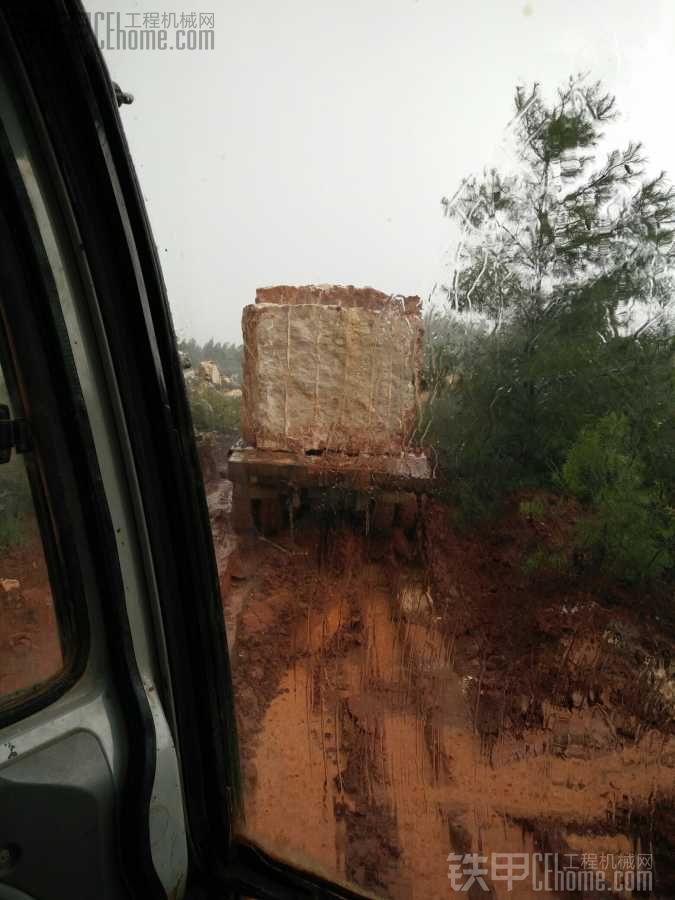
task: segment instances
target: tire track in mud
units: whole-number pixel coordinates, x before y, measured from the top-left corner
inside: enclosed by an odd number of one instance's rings
[[[385,763],[388,757],[385,731],[377,717],[370,716],[359,700],[363,695],[362,689],[357,694],[348,686],[357,682],[360,689],[369,678],[367,671],[360,670],[358,658],[365,647],[367,656],[375,636],[369,631],[367,614],[355,588],[347,591],[349,618],[336,633],[326,649],[328,656],[334,655],[338,662],[344,687],[337,699],[336,732],[339,728],[339,740],[336,744],[337,773],[333,785],[339,792],[339,799],[334,805],[337,822],[343,821],[346,827],[344,873],[347,880],[374,891],[386,891],[392,883],[402,880],[398,862],[400,853],[395,809],[383,801],[391,786]],[[340,765],[340,757],[347,761]]]
[[[276,850],[294,854],[299,863],[315,866],[322,863],[331,875],[336,874],[370,889],[384,888],[383,873],[398,856],[395,819],[380,799],[387,794],[382,748],[383,734],[354,700],[360,695],[362,678],[358,658],[368,640],[363,607],[350,583],[350,573],[338,578],[316,567],[311,578],[297,579],[289,571],[287,560],[283,588],[263,583],[251,595],[248,607],[256,607],[255,619],[266,624],[267,641],[274,634],[274,652],[267,646],[264,663],[261,658],[265,639],[252,622],[251,613],[243,609],[235,649],[235,689],[240,705],[242,757],[247,778],[247,816],[250,833],[269,846],[271,836]],[[314,835],[303,835],[301,856],[285,832],[286,821],[306,819],[308,810],[324,809],[329,814],[312,822]],[[288,616],[288,582],[294,582],[294,615]],[[251,683],[259,684],[253,701]]]
[[[263,640],[250,614],[243,610],[235,650],[235,685],[242,714],[242,745],[248,792],[247,814],[249,834],[295,857],[300,864],[323,864],[325,870],[368,889],[399,897],[412,896],[409,864],[401,865],[400,830],[408,831],[410,844],[420,824],[416,803],[428,804],[423,796],[410,805],[409,787],[430,777],[436,784],[449,765],[443,759],[431,708],[416,685],[421,660],[408,631],[426,632],[425,627],[411,626],[396,615],[395,592],[385,566],[370,563],[363,557],[363,542],[348,535],[347,565],[332,559],[330,571],[315,569],[314,576],[293,596],[297,614],[291,619],[269,615],[273,595],[287,608],[289,580],[301,587],[285,562],[284,586],[264,584],[250,594],[257,621],[265,620],[267,635],[275,634],[275,652],[268,652],[264,672],[259,663]],[[294,847],[286,832],[285,821],[318,808],[330,811]],[[438,665],[444,639],[439,635],[425,665]],[[256,702],[252,702],[251,679],[263,675]],[[437,854],[433,863],[443,869],[444,858]],[[400,805],[405,809],[402,822],[397,815]],[[300,792],[292,786],[300,779]],[[298,755],[298,743],[306,749]],[[306,577],[307,559],[302,564]]]
[[[336,534],[321,568],[314,536],[300,533],[295,548],[265,546],[239,617],[233,660],[246,778],[247,833],[267,848],[310,868],[399,900],[428,900],[448,896],[447,853],[581,851],[594,847],[651,846],[666,880],[675,872],[672,806],[675,754],[666,684],[651,661],[667,652],[665,646],[651,638],[630,639],[630,622],[573,597],[485,606],[494,585],[464,585],[455,559],[452,578],[436,577],[432,609],[403,615],[395,603],[398,566],[369,558],[367,543],[360,535]],[[468,558],[465,568],[480,571],[476,562]]]

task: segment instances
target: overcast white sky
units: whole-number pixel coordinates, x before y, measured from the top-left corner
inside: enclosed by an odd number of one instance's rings
[[[426,295],[442,275],[451,234],[439,198],[454,193],[462,177],[495,160],[511,110],[515,83],[537,80],[549,90],[580,69],[605,80],[624,115],[613,131],[620,146],[630,138],[643,140],[653,167],[675,173],[675,131],[672,100],[675,81],[675,2],[671,0],[528,0],[199,0],[115,3],[110,0],[84,0],[89,11],[215,13],[214,50],[105,50],[112,77],[136,99],[122,114],[159,250],[177,331],[181,337],[239,341],[241,310],[261,284],[330,282],[372,286],[387,292]]]

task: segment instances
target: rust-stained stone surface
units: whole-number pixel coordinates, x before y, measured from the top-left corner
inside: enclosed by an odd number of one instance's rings
[[[416,296],[405,297],[399,296],[391,296],[370,287],[359,288],[347,286],[323,284],[321,285],[293,286],[282,285],[271,287],[263,287],[256,290],[256,304],[303,305],[301,304],[331,305],[365,309],[380,310],[393,306],[403,307],[407,314],[419,314],[421,309],[421,299]]]
[[[242,322],[245,349],[242,406],[242,435],[248,444],[264,450],[335,450],[352,453],[398,454],[408,445],[416,421],[422,329],[418,298],[391,298],[370,288],[328,286],[286,287],[258,289],[255,305],[245,306]]]

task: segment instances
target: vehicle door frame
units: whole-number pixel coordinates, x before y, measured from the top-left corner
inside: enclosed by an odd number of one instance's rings
[[[35,111],[57,162],[94,290],[90,297],[108,352],[111,379],[119,396],[148,539],[149,557],[156,583],[158,645],[166,645],[159,699],[171,710],[170,721],[179,759],[187,824],[189,863],[188,896],[220,897],[232,893],[264,898],[363,897],[371,896],[274,857],[236,833],[235,824],[242,811],[234,700],[217,570],[199,460],[164,282],[142,197],[122,127],[113,85],[83,8],[77,0],[27,0],[20,8],[4,5],[5,22],[35,100]]]

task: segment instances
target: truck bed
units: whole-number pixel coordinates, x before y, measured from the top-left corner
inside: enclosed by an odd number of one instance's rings
[[[371,456],[364,454],[350,455],[333,452],[325,452],[317,455],[298,452],[260,450],[251,447],[233,449],[230,453],[228,465],[228,477],[236,484],[276,487],[282,484],[300,488],[343,488],[356,491],[398,491],[423,493],[431,489],[432,473],[428,458],[422,453],[407,452],[397,456]]]

